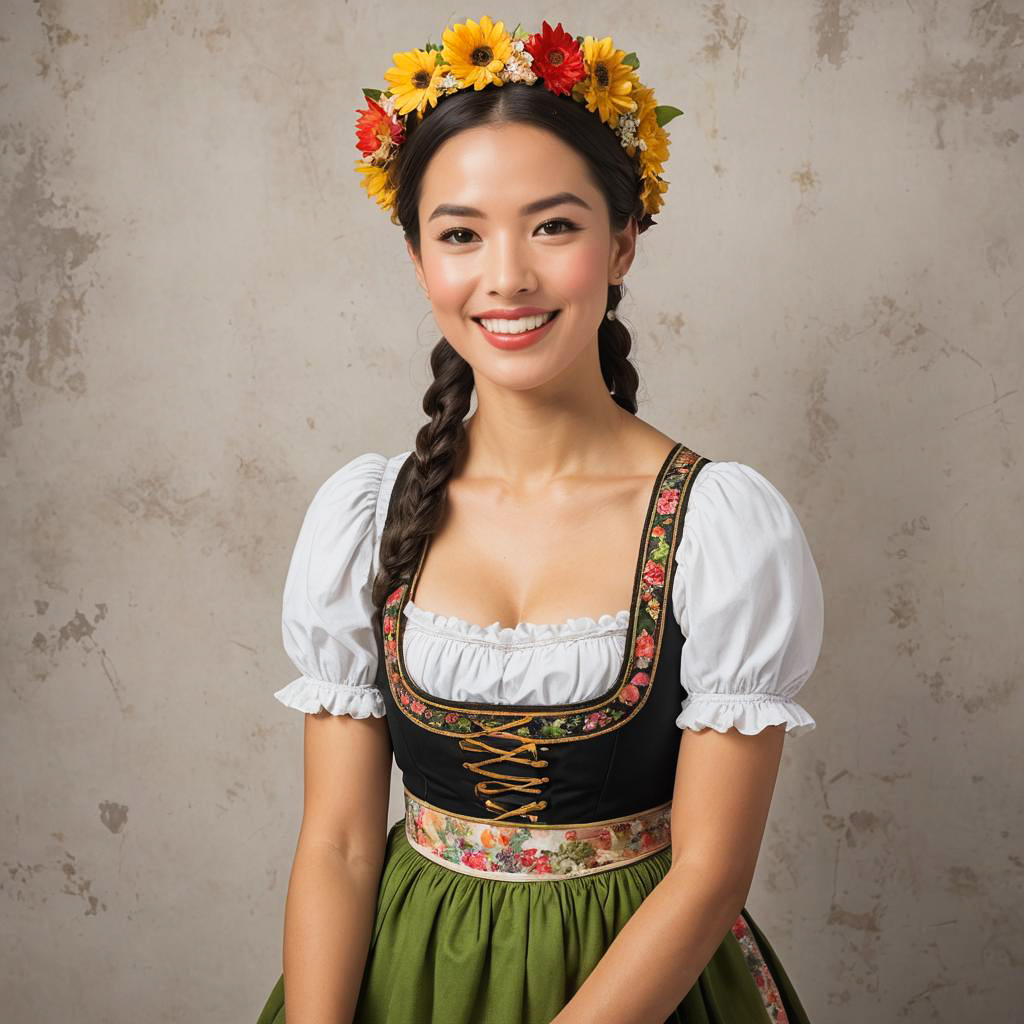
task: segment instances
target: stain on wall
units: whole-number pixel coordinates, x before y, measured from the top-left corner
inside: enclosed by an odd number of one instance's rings
[[[80,339],[90,287],[88,268],[100,245],[100,233],[79,223],[80,213],[71,209],[69,201],[54,194],[49,176],[65,173],[73,158],[73,152],[52,153],[46,141],[24,124],[0,123],[0,151],[5,171],[0,187],[0,230],[9,253],[0,334],[0,452],[6,454],[12,430],[24,425],[26,404],[34,404],[45,391],[55,391],[73,399],[85,393],[87,385]]]

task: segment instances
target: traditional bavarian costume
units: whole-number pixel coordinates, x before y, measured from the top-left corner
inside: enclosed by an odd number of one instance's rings
[[[284,592],[284,644],[302,675],[274,695],[283,703],[306,712],[386,716],[404,791],[405,813],[390,829],[375,921],[355,1022],[367,1024],[539,1024],[550,1021],[569,1000],[671,863],[670,813],[681,728],[738,728],[747,734],[780,723],[794,736],[814,728],[813,718],[793,698],[817,662],[822,630],[822,588],[804,535],[788,503],[764,477],[743,463],[714,463],[677,443],[666,457],[653,486],[636,562],[631,607],[619,613],[552,626],[480,627],[418,608],[412,600],[426,553],[425,544],[416,569],[385,601],[380,633],[370,629],[369,589],[379,564],[379,536],[410,468],[409,452],[390,458],[370,452],[343,466],[317,491],[300,531]],[[744,908],[670,1021],[807,1024],[806,1012],[770,943]],[[265,1006],[259,1024],[283,1021],[283,976]],[[559,664],[567,700],[543,703],[558,676],[541,671],[546,663]],[[688,508],[696,519],[684,530]]]

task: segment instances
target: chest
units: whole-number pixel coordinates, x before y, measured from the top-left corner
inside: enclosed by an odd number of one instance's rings
[[[639,544],[649,510],[652,483],[646,477],[619,477],[586,482],[550,485],[538,496],[514,494],[497,485],[460,481],[450,484],[444,517],[425,550],[413,596],[420,607],[473,623],[499,623],[506,628],[525,623],[560,623],[574,616],[596,618],[630,607]]]

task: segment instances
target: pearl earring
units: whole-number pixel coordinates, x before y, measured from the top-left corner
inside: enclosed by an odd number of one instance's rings
[[[610,321],[616,321],[618,318],[614,309],[609,309],[606,313],[606,319]],[[622,279],[621,277],[609,283],[613,285],[618,285],[622,283]]]

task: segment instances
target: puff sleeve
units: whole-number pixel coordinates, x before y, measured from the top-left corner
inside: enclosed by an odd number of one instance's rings
[[[371,586],[378,567],[377,506],[387,462],[385,455],[371,452],[359,455],[336,471],[318,488],[305,513],[287,572],[282,601],[282,640],[285,651],[301,675],[273,694],[285,706],[313,714],[322,707],[334,715],[347,714],[356,718],[385,717],[385,704],[374,682],[378,658],[372,626]]]
[[[817,723],[794,698],[813,671],[821,648],[823,629],[823,595],[820,579],[802,527],[786,499],[761,473],[739,462],[711,462],[702,469],[693,484],[677,554],[672,593],[674,612],[686,639],[681,656],[681,683],[686,692],[676,724],[681,728],[727,730],[732,727],[745,734],[755,734],[770,725],[785,724],[787,734],[800,735],[813,729]]]

